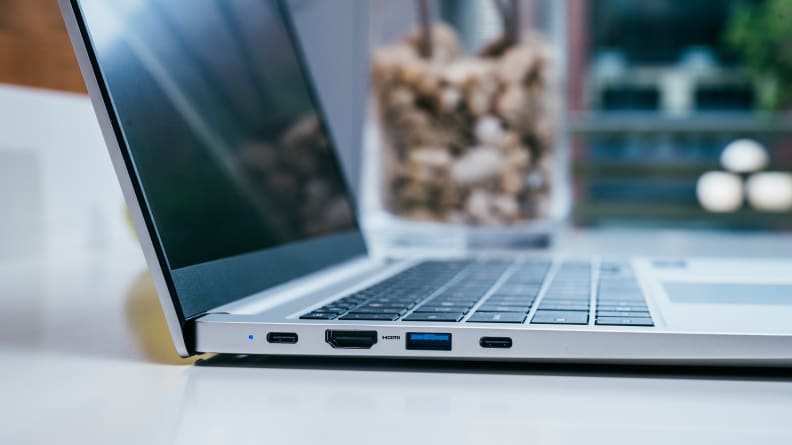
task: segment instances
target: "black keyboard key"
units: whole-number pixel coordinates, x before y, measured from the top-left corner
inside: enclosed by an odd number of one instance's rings
[[[645,301],[642,299],[620,300],[612,299],[605,299],[599,298],[597,302],[600,305],[608,305],[615,306],[619,305],[623,306],[627,306],[644,305]]]
[[[585,300],[589,299],[590,291],[580,292],[579,291],[573,292],[561,292],[549,290],[546,294],[544,298],[546,299],[567,300],[578,300],[582,299]]]
[[[392,321],[398,319],[400,315],[395,313],[389,314],[359,314],[348,314],[343,316],[338,319],[343,320],[365,320],[388,321]]]
[[[312,312],[301,316],[300,319],[319,320],[328,320],[332,319],[338,315],[337,313],[331,312],[330,313],[326,312]]]
[[[509,303],[518,303],[525,304],[532,303],[536,300],[536,296],[529,296],[525,295],[521,296],[503,295],[505,294],[493,293],[485,300],[489,302],[493,301]]]
[[[487,323],[522,323],[526,317],[526,313],[508,312],[482,312],[476,311],[466,322]]]
[[[588,311],[550,311],[538,310],[531,321],[532,324],[555,324],[578,325],[583,325],[588,324]]]
[[[598,316],[596,320],[596,325],[624,326],[655,326],[651,318],[643,317],[602,317]]]
[[[502,296],[497,294],[493,295],[486,300],[489,302],[498,302],[504,304],[524,304],[533,303],[535,300],[535,298],[529,297],[516,297]]]
[[[645,306],[645,302],[643,299],[639,300],[628,300],[630,301],[624,300],[600,300],[596,301],[598,305],[605,306],[620,306],[624,307],[629,306]]]
[[[405,308],[372,308],[363,307],[352,310],[348,313],[353,314],[396,314],[403,315],[408,310]]]
[[[608,291],[601,288],[598,291],[600,298],[613,299],[634,299],[643,300],[643,295],[639,289],[630,292],[616,291],[612,290]]]
[[[480,298],[473,299],[457,300],[452,300],[437,298],[433,298],[423,302],[424,305],[443,306],[449,307],[458,306],[469,306],[474,304],[480,300]]]
[[[479,312],[519,312],[526,313],[530,311],[531,305],[505,305],[489,304],[485,303],[476,310]]]
[[[550,288],[555,289],[560,291],[579,290],[584,291],[590,287],[591,281],[587,279],[582,279],[567,277],[559,274],[551,284]]]
[[[613,311],[597,310],[597,317],[611,317],[646,318],[651,318],[650,312],[646,311],[637,311],[633,312],[625,311]]]
[[[644,302],[644,298],[641,296],[611,296],[600,294],[598,296],[598,300],[602,302]]]
[[[423,321],[446,322],[456,322],[460,320],[464,315],[463,313],[413,313],[403,319],[403,321]]]
[[[498,288],[497,292],[503,294],[518,295],[533,296],[537,294],[539,290],[539,287],[504,284]]]
[[[449,302],[457,304],[474,303],[481,299],[478,297],[456,297],[443,295],[431,299],[430,301],[437,302]]]
[[[539,310],[556,311],[588,311],[590,305],[586,304],[557,304],[543,303],[539,306]]]
[[[599,304],[597,306],[597,310],[608,311],[631,312],[637,312],[648,311],[648,307],[645,305],[619,305]]]
[[[325,306],[316,311],[318,312],[337,313],[337,314],[346,312],[352,308],[354,306]]]
[[[423,307],[423,306],[418,308],[413,312],[418,313],[467,313],[471,307],[437,307],[429,306]]]
[[[376,309],[399,308],[409,307],[409,305],[405,303],[393,302],[386,303],[367,303],[359,307],[362,309],[365,308]]]
[[[444,307],[470,306],[466,303],[461,303],[457,301],[446,301],[442,300],[432,299],[427,302],[426,305],[429,305],[443,307]]]
[[[587,304],[590,302],[590,298],[587,295],[585,298],[581,297],[582,298],[544,298],[541,303],[564,304]]]

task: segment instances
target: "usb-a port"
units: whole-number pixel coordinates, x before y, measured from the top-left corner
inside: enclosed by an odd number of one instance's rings
[[[411,350],[439,350],[450,351],[452,348],[452,338],[450,333],[431,333],[409,332],[406,335],[406,349]]]

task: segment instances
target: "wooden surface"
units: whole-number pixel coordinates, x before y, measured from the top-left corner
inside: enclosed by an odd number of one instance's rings
[[[56,0],[0,0],[0,83],[7,83],[75,92],[85,92],[84,84],[71,47]]]

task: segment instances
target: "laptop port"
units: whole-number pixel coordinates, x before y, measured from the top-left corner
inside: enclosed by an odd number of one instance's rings
[[[441,350],[448,351],[452,350],[451,333],[431,333],[409,332],[406,335],[406,349],[411,350]]]
[[[297,343],[298,339],[297,333],[289,332],[269,332],[266,337],[268,343],[292,344]]]
[[[512,347],[512,339],[509,337],[481,337],[479,342],[481,347],[486,348],[502,348],[506,349]]]
[[[363,331],[341,330],[326,330],[326,342],[328,343],[334,348],[370,349],[377,342],[377,331]]]

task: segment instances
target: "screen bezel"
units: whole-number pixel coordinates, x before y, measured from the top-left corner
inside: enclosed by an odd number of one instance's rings
[[[297,54],[298,64],[305,77],[308,91],[321,125],[336,156],[347,196],[353,209],[353,219],[355,229],[328,236],[313,238],[249,252],[217,260],[177,269],[170,268],[135,166],[108,87],[98,60],[79,0],[68,0],[85,50],[100,98],[112,130],[112,134],[131,184],[132,193],[139,209],[145,231],[138,225],[139,236],[149,238],[153,252],[165,283],[178,320],[185,346],[190,354],[194,353],[193,335],[187,327],[190,322],[216,307],[233,302],[267,288],[367,254],[368,250],[357,217],[357,207],[348,179],[343,173],[334,138],[328,126],[325,111],[320,100],[305,59],[305,53],[297,36],[293,20],[283,0],[276,0],[278,11],[284,21],[285,28]],[[199,267],[204,276],[211,273],[213,269],[219,271],[219,276],[226,277],[235,270],[244,271],[245,291],[249,293],[224,299],[209,299],[206,307],[186,313],[174,279],[174,271]],[[265,266],[269,260],[280,261],[285,257],[299,257],[307,260],[307,267],[291,270],[286,279],[273,281],[272,277],[259,278],[251,276],[250,272],[258,266]],[[230,260],[232,267],[221,264],[224,260]],[[322,251],[324,255],[308,254]],[[108,148],[112,149],[113,145],[108,143]],[[189,282],[180,278],[181,283]]]

